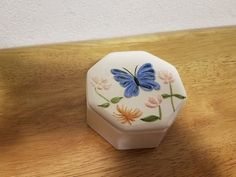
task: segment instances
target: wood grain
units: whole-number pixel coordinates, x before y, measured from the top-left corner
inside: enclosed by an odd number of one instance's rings
[[[102,176],[110,177],[157,176],[165,177],[169,176],[184,177],[236,177],[236,60],[236,27],[225,27],[199,30],[164,33],[96,41],[87,41],[83,42],[0,50],[0,176],[39,177],[45,176],[49,177]],[[183,79],[188,96],[187,104],[159,147],[155,149],[150,149],[119,151],[115,149],[86,125],[85,86],[85,78],[88,68],[109,52],[116,51],[126,51],[129,50],[144,50],[160,57],[175,65]]]

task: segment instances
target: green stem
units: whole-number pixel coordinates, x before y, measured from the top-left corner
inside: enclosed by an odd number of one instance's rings
[[[175,111],[175,109],[173,99],[173,92],[171,83],[169,83],[170,92],[171,98],[171,102],[174,113]]]
[[[162,113],[161,106],[159,106],[159,115],[160,121],[162,117]]]
[[[109,102],[111,101],[97,91],[96,87],[95,89],[95,92],[102,98],[108,102]]]

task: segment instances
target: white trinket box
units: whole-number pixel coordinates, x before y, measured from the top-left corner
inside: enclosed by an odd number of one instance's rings
[[[90,68],[87,74],[87,122],[89,126],[97,132],[117,149],[125,149],[148,148],[157,147],[174,121],[178,113],[186,100],[186,93],[180,77],[175,67],[163,60],[149,53],[142,51],[128,51],[126,52],[114,52],[107,55]]]

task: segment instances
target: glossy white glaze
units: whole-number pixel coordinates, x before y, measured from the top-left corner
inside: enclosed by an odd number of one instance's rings
[[[180,77],[175,67],[161,59],[153,55],[143,51],[130,51],[128,52],[118,52],[110,53],[90,68],[87,74],[87,103],[88,111],[87,118],[88,124],[116,148],[123,149],[153,147],[157,146],[167,130],[175,120],[176,116],[186,100],[186,93]],[[144,83],[149,86],[149,82],[155,82],[156,86],[148,90],[143,88]],[[125,93],[129,86],[136,89],[128,89],[135,92],[128,92],[137,94],[134,96],[128,96]],[[111,72],[113,69],[118,69],[119,79],[115,78],[117,72]],[[120,82],[128,78],[128,84],[120,84]],[[157,89],[157,85],[159,85],[160,89]],[[139,81],[134,82],[135,79]],[[138,88],[139,92],[136,92]]]

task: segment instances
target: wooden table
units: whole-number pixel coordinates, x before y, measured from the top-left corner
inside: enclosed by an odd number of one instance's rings
[[[227,27],[209,29],[163,33],[139,36],[95,41],[87,41],[83,42],[0,50],[0,177],[14,176],[18,177],[39,176],[55,177],[100,176],[110,177],[117,176],[125,177],[142,176],[149,177],[153,176],[204,177],[236,177],[236,27]],[[110,51],[145,50],[166,60],[176,66],[182,77],[188,96],[187,104],[159,147],[155,149],[117,151],[101,137],[86,125],[85,84],[85,78],[87,69]]]

